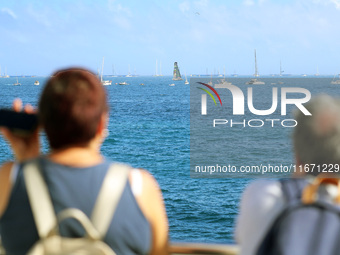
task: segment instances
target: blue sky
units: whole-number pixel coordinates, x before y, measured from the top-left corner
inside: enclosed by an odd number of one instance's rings
[[[254,49],[257,49],[258,68],[261,75],[278,73],[281,60],[284,73],[297,74],[315,74],[318,67],[319,73],[333,75],[340,72],[340,0],[192,0],[133,1],[129,0],[62,0],[54,1],[32,0],[0,0],[0,63],[2,75],[6,68],[9,75],[49,75],[57,69],[72,66],[81,66],[96,71],[101,67],[102,58],[105,57],[104,74],[112,74],[113,64],[117,74],[126,74],[130,68],[131,73],[142,75],[155,75],[156,61],[161,64],[162,74],[171,74],[174,60],[178,62],[182,73],[193,74],[222,73],[224,68],[227,74],[234,73],[250,75],[254,73]]]

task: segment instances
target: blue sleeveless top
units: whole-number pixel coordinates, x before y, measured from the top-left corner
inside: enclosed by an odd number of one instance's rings
[[[111,163],[107,160],[96,166],[85,168],[76,168],[62,165],[52,162],[45,158],[40,158],[39,161],[43,176],[47,184],[56,214],[67,208],[77,208],[81,210],[89,217],[90,217],[104,178]],[[134,254],[148,254],[151,249],[152,235],[150,226],[138,205],[132,192],[129,182],[127,182],[110,226],[104,240],[117,254],[131,255]],[[22,170],[24,165],[20,165],[16,181],[12,189],[8,206],[0,219],[0,234],[4,248],[6,249],[7,254],[14,255],[26,254],[28,251],[39,239],[28,198]],[[61,235],[71,237],[80,237],[84,235],[84,231],[79,223],[74,220],[66,220],[60,224],[59,229]]]

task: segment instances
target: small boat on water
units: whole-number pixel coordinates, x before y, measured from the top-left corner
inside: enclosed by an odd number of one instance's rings
[[[120,85],[130,85],[126,82],[119,82],[121,83],[117,83]]]
[[[253,78],[248,82],[245,84],[254,85],[262,85],[266,83],[255,78]],[[255,49],[255,71],[254,75],[255,77],[259,77],[259,75],[257,67],[256,51]]]
[[[21,85],[22,84],[18,82],[18,76],[17,79],[16,83],[12,84],[15,86]]]
[[[340,73],[339,75],[339,79],[336,80],[334,76],[333,81],[332,79],[331,84],[338,85],[340,85]]]
[[[37,79],[34,83],[34,85],[40,85],[39,81]]]
[[[217,88],[228,88],[228,86],[233,85],[232,83],[227,81],[223,78],[223,79],[220,80],[220,83],[215,84],[214,87]]]
[[[254,78],[252,79],[248,82],[245,84],[254,85],[262,85],[266,83],[257,79]]]
[[[170,86],[175,86],[175,84],[173,83],[171,84],[168,85]]]
[[[110,80],[103,80],[103,74],[104,62],[104,58],[103,56],[102,68],[100,80],[101,80],[102,85],[107,86],[107,85],[111,85],[112,83],[112,81]]]
[[[188,85],[189,84],[189,80],[188,82],[187,77],[185,73],[185,84]]]
[[[112,81],[110,80],[103,80],[101,81],[102,85],[104,85],[105,86],[113,84],[112,83]]]
[[[8,76],[7,73],[7,68],[6,66],[4,76],[1,77],[4,78],[10,78],[9,74]]]

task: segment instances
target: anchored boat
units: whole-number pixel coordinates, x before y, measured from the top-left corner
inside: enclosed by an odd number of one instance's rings
[[[338,78],[336,81],[335,76],[331,82],[331,84],[340,85],[340,73],[339,76],[339,80]]]
[[[245,84],[258,85],[262,85],[266,83],[255,78],[253,78],[248,82]],[[256,51],[255,49],[255,71],[254,75],[255,77],[259,77],[259,75],[257,67]]]
[[[112,81],[110,80],[103,80],[103,75],[104,61],[104,56],[103,59],[102,66],[101,77],[100,77],[102,85],[106,85],[104,86],[108,85],[111,85],[112,83]]]
[[[17,79],[16,83],[12,84],[15,86],[21,85],[22,84],[18,82],[18,77],[16,77]]]
[[[225,78],[224,78],[220,80],[221,81],[213,86],[216,88],[228,88],[228,86],[233,85],[232,83],[225,80]]]

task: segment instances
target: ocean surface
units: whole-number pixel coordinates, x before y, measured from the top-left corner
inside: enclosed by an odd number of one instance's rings
[[[253,178],[219,178],[211,179],[190,177],[190,88],[197,88],[196,84],[185,85],[183,81],[173,81],[169,76],[155,77],[105,77],[112,80],[112,86],[106,86],[110,108],[109,134],[102,147],[102,152],[108,159],[128,163],[135,167],[145,168],[153,174],[159,183],[163,193],[170,225],[170,241],[214,242],[212,243],[234,243],[233,233],[241,195],[243,190]],[[242,133],[242,147],[238,145],[231,137],[229,142],[230,150],[229,158],[236,164],[247,162],[272,162],[268,159],[278,162],[293,163],[294,158],[291,144],[290,129],[278,130],[274,133],[269,135],[264,131],[257,131],[255,137],[252,128]],[[45,82],[46,77],[19,77],[20,86],[13,86],[17,78],[0,78],[0,107],[10,107],[14,98],[19,97],[25,102],[36,106]],[[278,78],[273,77],[261,78],[267,85],[252,85],[254,86],[264,86],[260,89],[270,89],[272,85],[278,87],[289,86],[307,88],[314,95],[321,93],[326,93],[339,96],[340,92],[340,85],[330,85],[332,77],[323,77],[290,77],[280,78],[285,84],[278,84]],[[0,141],[0,161],[4,162],[13,158],[9,148],[1,136]],[[251,78],[237,77],[227,79],[238,86],[249,86],[243,84]],[[43,146],[42,150],[48,153],[48,146],[42,133]],[[124,81],[130,84],[126,86],[115,84]],[[35,80],[41,81],[39,86],[33,86]],[[176,86],[168,86],[172,83]]]

